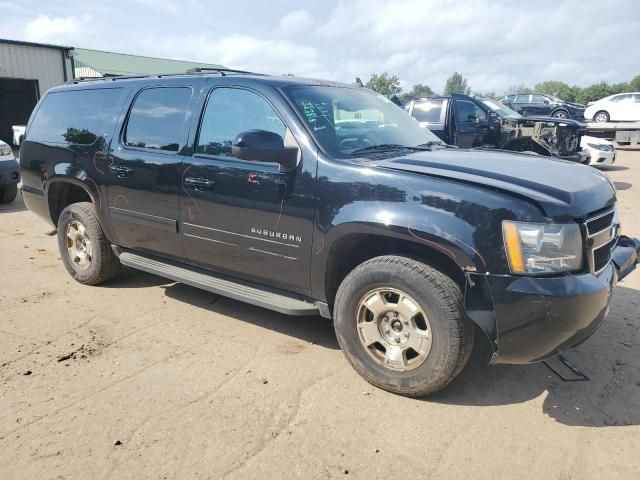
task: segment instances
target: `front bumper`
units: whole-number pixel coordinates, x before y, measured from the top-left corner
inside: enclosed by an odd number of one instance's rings
[[[9,159],[0,161],[0,186],[14,183],[18,183],[20,180],[20,168],[18,162],[14,159]]]
[[[569,275],[551,278],[504,275],[474,275],[465,294],[465,307],[470,318],[482,328],[492,341],[495,349],[493,364],[525,364],[537,362],[578,345],[594,333],[605,319],[616,283],[634,270],[640,255],[640,241],[621,236],[618,246],[613,250],[611,263],[598,275],[591,274]]]
[[[567,155],[560,155],[557,157],[564,160],[571,161],[577,163],[585,164],[589,162],[590,158],[589,153],[583,150]]]

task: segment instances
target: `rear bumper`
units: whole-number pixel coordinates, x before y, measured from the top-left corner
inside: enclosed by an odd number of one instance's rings
[[[486,313],[484,326],[475,318],[483,319],[477,315],[484,307],[473,308],[472,302],[478,302],[472,298],[465,298],[467,312],[492,338],[496,351],[492,362],[500,364],[525,364],[537,362],[578,345],[591,336],[603,322],[607,315],[612,294],[618,281],[635,269],[640,253],[640,241],[621,236],[619,244],[614,250],[610,264],[598,275],[591,274],[571,275],[551,278],[531,277],[520,277],[508,275],[485,275],[483,279],[491,299],[491,315],[495,324],[493,331],[486,328]]]
[[[11,160],[0,161],[0,186],[9,184],[18,183],[20,180],[20,168],[18,163],[15,159]]]

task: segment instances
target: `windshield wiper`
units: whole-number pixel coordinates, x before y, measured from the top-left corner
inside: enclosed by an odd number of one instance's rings
[[[426,151],[430,151],[431,149],[428,145],[410,146],[399,144],[380,144],[376,145],[372,145],[365,147],[357,149],[351,152],[351,155],[355,155],[363,153],[380,151],[399,150],[405,149],[409,150]]]
[[[436,140],[432,140],[425,143],[418,145],[418,147],[427,147],[429,148],[433,146],[438,146],[446,148],[454,148],[453,146],[449,145],[444,142],[440,140],[434,141]]]

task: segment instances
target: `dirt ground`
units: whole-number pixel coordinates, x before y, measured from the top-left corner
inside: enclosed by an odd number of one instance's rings
[[[85,287],[71,280],[59,259],[55,237],[45,235],[48,227],[18,201],[0,207],[0,479],[36,479],[339,478],[459,478],[640,479],[640,272],[634,272],[616,291],[609,319],[593,337],[567,356],[591,378],[589,382],[563,383],[542,364],[523,367],[491,367],[483,364],[483,348],[476,349],[466,370],[446,391],[426,400],[407,399],[381,391],[364,382],[349,366],[338,348],[330,323],[320,318],[295,318],[264,310],[131,270],[104,287]],[[624,233],[640,237],[640,152],[620,152],[617,166],[607,172],[618,186]]]

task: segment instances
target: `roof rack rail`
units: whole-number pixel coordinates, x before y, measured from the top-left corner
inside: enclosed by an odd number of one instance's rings
[[[195,67],[188,70],[187,69],[187,73],[219,73],[222,77],[229,73],[244,74],[249,74],[260,75],[253,72],[246,71],[233,69],[224,68],[206,67]]]
[[[128,79],[147,78],[152,75],[140,74],[142,75],[116,75],[100,77],[80,77],[69,80],[64,84],[76,84],[81,82],[100,81],[111,81]]]

